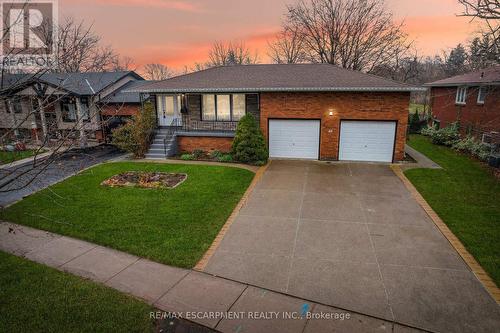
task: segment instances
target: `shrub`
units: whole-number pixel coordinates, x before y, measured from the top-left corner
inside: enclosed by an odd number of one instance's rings
[[[410,134],[411,133],[419,133],[424,125],[425,127],[426,122],[425,120],[421,120],[419,115],[418,110],[416,112],[411,115],[409,115],[408,126]]]
[[[472,137],[468,137],[455,143],[452,148],[456,150],[464,153],[469,154],[483,161],[487,160],[490,154],[490,148],[488,145],[478,141]]]
[[[156,116],[152,103],[146,103],[140,112],[133,116],[132,120],[128,122],[123,126],[113,130],[112,134],[113,136],[112,143],[119,148],[128,152],[133,153],[134,157],[139,158],[143,157],[149,148],[156,125]]]
[[[215,159],[221,158],[220,157],[224,154],[221,151],[217,150],[212,150],[214,151],[210,152],[209,157]]]
[[[436,130],[431,134],[431,138],[433,143],[439,145],[451,146],[461,139],[460,138],[457,124],[453,123],[446,127],[438,130]]]
[[[232,146],[232,155],[235,160],[246,163],[254,163],[259,162],[266,163],[268,159],[268,152],[264,138],[254,118],[251,114],[247,114],[242,117],[237,126],[235,137]]]
[[[217,161],[222,162],[232,162],[233,160],[233,158],[231,154],[221,154],[218,158],[217,156]]]
[[[425,136],[429,136],[429,137],[433,135],[436,130],[434,127],[430,126],[425,126],[427,127],[422,128],[420,132],[421,134]]]
[[[180,158],[183,160],[193,160],[194,158],[195,157],[191,154],[182,154]]]
[[[199,159],[203,157],[204,155],[204,151],[200,149],[194,149],[192,153],[193,158],[195,159]]]

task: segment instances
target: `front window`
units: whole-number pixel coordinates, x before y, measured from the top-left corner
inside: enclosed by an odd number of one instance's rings
[[[216,110],[216,117],[217,121],[230,121],[231,119],[231,112],[230,95],[217,95],[216,98],[217,103],[215,104],[217,105]]]
[[[484,104],[487,91],[487,87],[483,86],[479,87],[477,100],[477,104]]]
[[[207,121],[239,121],[245,114],[246,105],[245,104],[245,94],[231,94],[233,95],[225,94],[216,95],[208,94],[204,94],[202,97],[202,120]]]
[[[467,88],[465,87],[459,87],[457,88],[456,97],[456,104],[466,104],[466,100]]]

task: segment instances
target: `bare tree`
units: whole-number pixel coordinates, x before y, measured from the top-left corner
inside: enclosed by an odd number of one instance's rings
[[[297,4],[288,6],[287,18],[285,22],[285,29],[299,32],[302,37],[305,51],[310,61],[334,64],[345,68],[370,72],[376,67],[392,62],[396,54],[401,54],[411,46],[407,36],[402,30],[403,24],[395,24],[392,15],[386,8],[383,0],[300,0]]]
[[[150,64],[146,64],[144,67],[144,73],[146,78],[150,80],[163,80],[169,78],[173,76],[173,72],[165,65],[156,63],[152,63]]]
[[[458,15],[459,16],[471,17],[472,20],[479,19],[483,21],[487,27],[487,31],[483,31],[483,36],[486,36],[493,41],[492,45],[498,50],[500,49],[500,0],[458,0],[460,4],[462,4],[464,8],[463,13]]]
[[[55,49],[55,55],[57,60],[56,67],[53,69],[60,72],[83,72],[112,70],[116,65],[118,60],[118,56],[111,46],[101,46],[101,37],[96,34],[92,31],[92,26],[86,26],[83,21],[77,22],[72,18],[66,18],[57,28],[57,33],[58,37]]]
[[[214,42],[210,51],[209,52],[209,61],[206,63],[206,67],[210,67],[232,65],[238,65],[253,64],[258,62],[258,57],[256,53],[253,56],[250,51],[246,46],[244,42],[240,41],[227,43],[225,42],[216,41]]]
[[[272,42],[268,42],[268,56],[276,63],[301,63],[307,61],[307,55],[304,49],[304,43],[303,36],[300,32],[297,26],[291,25],[283,28]]]
[[[116,56],[112,61],[112,65],[111,70],[114,71],[135,71],[137,68],[134,61],[131,57],[126,56],[120,57],[122,56]]]

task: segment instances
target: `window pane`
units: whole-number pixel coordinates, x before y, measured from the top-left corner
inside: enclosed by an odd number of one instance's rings
[[[478,103],[484,103],[486,92],[486,88],[484,87],[480,87],[478,93]]]
[[[233,121],[239,121],[245,114],[245,95],[243,94],[234,94],[233,97]]]
[[[222,121],[229,121],[230,119],[230,95],[217,95],[217,120]]]
[[[215,96],[213,95],[202,95],[202,120],[215,120]]]
[[[172,116],[174,113],[174,97],[172,96],[165,96],[165,114],[168,115]]]

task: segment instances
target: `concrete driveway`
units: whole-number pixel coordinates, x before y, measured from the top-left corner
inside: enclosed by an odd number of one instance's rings
[[[388,166],[379,164],[349,164],[296,161],[273,161],[244,206],[206,267],[206,272],[330,305],[433,331],[459,332],[463,331],[492,332],[500,327],[500,308],[491,297]]]

